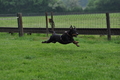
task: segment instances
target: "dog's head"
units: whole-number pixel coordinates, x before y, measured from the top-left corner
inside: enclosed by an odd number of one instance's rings
[[[78,34],[75,27],[76,26],[72,27],[72,26],[71,24],[70,29],[68,32],[69,35],[73,37],[77,37]]]

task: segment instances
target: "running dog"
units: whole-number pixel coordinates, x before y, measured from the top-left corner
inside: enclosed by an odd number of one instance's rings
[[[53,33],[51,37],[46,41],[41,42],[44,43],[52,43],[50,42],[54,43],[58,42],[62,44],[67,44],[72,43],[76,45],[78,47],[79,47],[78,43],[80,42],[74,40],[73,37],[77,37],[78,34],[75,27],[71,27],[73,26],[71,24],[69,31],[65,31],[64,34],[60,35],[59,35],[54,32]]]

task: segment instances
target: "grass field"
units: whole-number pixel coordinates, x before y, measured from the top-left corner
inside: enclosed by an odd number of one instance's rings
[[[54,17],[55,27],[58,28],[67,28],[71,25],[74,25],[79,28],[106,28],[106,15],[104,14],[83,14],[79,15],[78,14],[74,15],[55,15]],[[45,16],[30,16],[26,17],[23,17],[23,26],[26,27],[46,27]],[[19,26],[17,24],[17,19],[13,18],[13,17],[0,17],[0,27],[15,27]],[[111,28],[120,28],[120,13],[112,13],[111,12],[110,17]],[[47,17],[50,18],[50,16]],[[6,18],[7,18],[9,19],[7,20]],[[50,29],[50,24],[49,27]]]
[[[79,41],[80,47],[77,47],[73,44],[63,45],[58,43],[54,44],[53,43],[47,44],[43,44],[40,42],[47,39],[46,35],[42,34],[38,34],[26,35],[22,37],[18,37],[17,33],[11,36],[11,35],[7,33],[0,33],[0,79],[3,80],[119,80],[120,78],[120,36],[112,36],[112,40],[111,41],[107,41],[106,36],[101,37],[97,36],[83,36],[79,35],[75,40]]]

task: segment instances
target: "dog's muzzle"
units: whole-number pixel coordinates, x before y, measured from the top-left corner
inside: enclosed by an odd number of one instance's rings
[[[77,37],[78,35],[78,33],[74,34],[72,34],[72,36]]]

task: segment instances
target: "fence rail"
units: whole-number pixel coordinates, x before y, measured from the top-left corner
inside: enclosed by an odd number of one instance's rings
[[[107,34],[107,29],[105,28],[77,28],[77,32],[80,34],[89,35],[107,35],[108,33]],[[23,28],[24,33],[46,33],[46,28]],[[14,33],[18,33],[19,31],[19,29],[18,28],[10,27],[0,27],[0,32],[5,32]],[[111,35],[120,35],[120,27],[119,29],[117,28],[111,28]],[[61,33],[65,33],[63,32],[69,30],[69,28],[68,28],[55,28],[56,33],[63,34]],[[53,29],[49,28],[47,29],[51,31]]]

